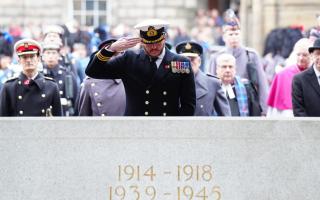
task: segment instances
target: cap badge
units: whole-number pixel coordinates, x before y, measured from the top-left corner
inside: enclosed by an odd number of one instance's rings
[[[185,49],[189,50],[193,47],[189,44],[191,43],[188,43],[185,45]]]
[[[27,48],[29,47],[28,43],[24,43],[24,47]]]
[[[157,30],[154,30],[156,29],[152,26],[151,26],[148,28],[147,35],[149,37],[157,36],[158,34]]]

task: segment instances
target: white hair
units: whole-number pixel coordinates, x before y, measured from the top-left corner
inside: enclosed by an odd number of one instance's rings
[[[235,67],[236,65],[236,60],[234,56],[230,54],[226,53],[223,53],[217,57],[216,62],[217,66],[218,66],[224,61],[232,61],[232,64],[233,62]]]

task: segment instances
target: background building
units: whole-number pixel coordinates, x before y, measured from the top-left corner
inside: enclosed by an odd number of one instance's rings
[[[163,18],[167,20],[174,26],[179,26],[189,30],[194,26],[196,12],[200,9],[210,9],[214,8],[218,9],[221,13],[230,7],[237,10],[241,20],[242,28],[245,31],[243,35],[245,44],[256,48],[261,52],[263,48],[263,42],[267,34],[275,27],[283,27],[293,25],[303,25],[306,29],[316,25],[315,15],[320,9],[320,1],[316,0],[233,0],[150,0],[54,0],[48,0],[44,1],[38,0],[0,0],[0,28],[4,29],[9,26],[14,24],[26,27],[30,25],[65,24],[75,19],[83,26],[91,28],[106,24],[110,27],[123,23],[127,25],[132,26],[141,20],[148,18]]]

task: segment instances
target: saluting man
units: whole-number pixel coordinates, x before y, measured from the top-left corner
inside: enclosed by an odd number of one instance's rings
[[[41,47],[39,43],[31,39],[24,39],[19,41],[15,44],[14,49],[18,56],[18,61],[21,66],[22,64],[22,73],[17,77],[10,79],[5,83],[1,92],[0,107],[0,116],[62,116],[62,111],[58,86],[53,79],[44,76],[38,72],[38,66],[40,59]]]
[[[140,38],[122,38],[98,51],[93,59],[89,64],[86,70],[87,75],[94,78],[105,79],[122,79],[123,81],[126,93],[126,108],[125,115],[130,116],[193,116],[195,109],[196,101],[194,77],[189,60],[186,58],[171,52],[165,47],[167,23],[158,19],[144,21],[134,27],[140,31]],[[140,41],[143,48],[138,53],[127,49],[136,46]],[[111,58],[117,52],[121,52],[126,51],[122,55]]]
[[[203,49],[201,45],[195,42],[181,42],[176,47],[176,52],[189,58],[191,62],[192,68],[195,75],[196,97],[197,98],[195,116],[210,116],[214,115],[223,116],[231,116],[231,113],[228,101],[224,92],[222,88],[220,79],[212,75],[207,75],[200,70],[201,62],[201,56],[203,52]]]

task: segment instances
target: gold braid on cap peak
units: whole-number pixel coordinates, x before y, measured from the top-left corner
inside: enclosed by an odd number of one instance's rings
[[[96,53],[96,57],[101,61],[107,61],[111,58],[103,55],[102,56],[101,50]]]
[[[142,38],[142,42],[146,44],[157,43],[163,40],[165,36],[164,34],[161,36],[159,36],[161,37],[155,40],[148,40],[144,38]]]

